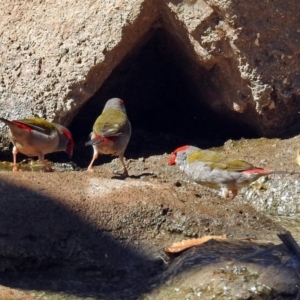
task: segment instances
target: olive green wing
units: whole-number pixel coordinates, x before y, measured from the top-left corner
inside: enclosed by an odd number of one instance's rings
[[[242,171],[254,168],[255,167],[251,164],[245,161],[237,159],[233,159],[229,158],[225,155],[213,151],[205,150],[200,150],[194,152],[189,155],[188,156],[188,163],[191,163],[195,161],[198,161],[211,168],[212,169],[218,169],[230,171],[242,172]]]
[[[105,137],[122,135],[124,132],[124,128],[126,124],[127,120],[127,116],[122,111],[114,109],[108,109],[102,113],[98,118],[95,123],[93,128],[94,132],[100,135]]]
[[[26,126],[29,128],[44,134],[49,135],[54,131],[57,130],[57,127],[52,123],[40,118],[28,118],[24,119],[13,121],[13,123],[21,125]]]

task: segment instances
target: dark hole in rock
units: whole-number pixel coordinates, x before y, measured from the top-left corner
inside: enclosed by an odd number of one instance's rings
[[[133,133],[125,154],[126,158],[134,158],[143,156],[156,155],[172,151],[176,147],[187,144],[191,144],[205,148],[220,145],[229,138],[236,139],[243,137],[253,137],[254,133],[248,128],[223,116],[212,111],[205,103],[204,98],[208,96],[203,92],[209,73],[203,68],[201,75],[202,79],[196,83],[183,67],[192,63],[166,31],[159,29],[154,31],[144,44],[127,56],[113,71],[110,76],[101,87],[80,110],[69,126],[74,135],[77,147],[74,152],[74,161],[83,167],[87,166],[92,156],[92,147],[84,147],[84,143],[88,140],[94,122],[101,112],[106,101],[113,97],[119,97],[123,99],[133,128]]]
[[[74,154],[72,160],[81,167],[87,167],[92,155],[92,147],[85,147],[84,143],[88,140],[94,122],[102,110],[107,100],[113,97],[119,97],[123,99],[133,128],[133,133],[125,154],[126,158],[133,158],[170,152],[176,147],[187,144],[191,144],[204,148],[220,145],[229,138],[236,139],[243,137],[254,137],[254,132],[245,126],[217,114],[205,105],[204,99],[209,100],[209,95],[205,95],[205,86],[209,73],[203,68],[201,74],[202,80],[195,80],[193,75],[188,73],[183,66],[194,65],[183,51],[185,46],[177,42],[163,29],[157,29],[151,32],[140,45],[124,58],[122,62],[114,69],[110,76],[96,93],[87,102],[80,110],[73,120],[69,127],[74,136],[75,144]],[[65,162],[69,161],[67,154],[59,152],[45,155],[50,161]],[[11,146],[10,151],[1,151],[1,160],[12,161]],[[28,157],[20,153],[18,153],[18,162]],[[112,158],[103,156],[100,161],[108,161]]]
[[[203,148],[222,145],[229,138],[234,139],[256,137],[252,130],[231,118],[218,114],[205,104],[213,100],[205,87],[210,81],[212,76],[216,76],[214,72],[209,72],[205,68],[198,67],[197,76],[188,70],[195,69],[195,64],[185,52],[185,45],[182,45],[163,29],[153,29],[143,41],[130,53],[124,59],[114,70],[98,91],[91,97],[74,118],[69,127],[74,137],[75,143],[74,154],[72,160],[81,167],[87,167],[91,159],[93,151],[91,146],[85,148],[84,143],[89,140],[89,135],[92,130],[93,123],[100,114],[107,100],[114,97],[119,97],[124,100],[127,112],[133,128],[132,136],[125,154],[126,158],[144,157],[169,153],[179,146],[190,144]],[[63,162],[70,161],[66,154],[60,152],[46,155],[46,158],[52,161]],[[111,160],[110,156],[102,156],[94,165],[100,164]],[[11,152],[5,154],[4,160],[12,160]],[[28,158],[20,153],[17,161]]]

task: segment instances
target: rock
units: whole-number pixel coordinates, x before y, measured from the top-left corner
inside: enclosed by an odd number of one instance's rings
[[[162,277],[161,285],[148,295],[142,298],[142,300],[176,299],[230,299],[234,300],[241,299],[288,299],[288,297],[296,296],[298,292],[297,283],[299,279],[296,271],[292,266],[299,268],[299,260],[295,259],[286,249],[283,245],[272,245],[254,244],[250,242],[219,242],[212,240],[200,246],[195,247],[185,252],[173,261],[164,273]]]
[[[299,59],[298,52],[300,29],[296,29],[298,3],[287,5],[284,0],[263,2],[258,0],[250,4],[234,0],[210,1],[156,1],[150,0],[93,2],[88,4],[81,1],[41,3],[22,2],[13,4],[1,0],[1,50],[0,108],[3,116],[9,118],[18,118],[32,116],[44,117],[68,125],[121,62],[143,47],[159,31],[163,32],[161,50],[177,64],[201,97],[192,105],[198,106],[205,104],[221,115],[246,124],[261,134],[270,136],[278,135],[295,125],[298,119],[300,82],[298,72]],[[133,100],[129,97],[132,115],[138,113],[140,100]],[[120,93],[117,87],[121,80],[114,80],[114,93]],[[137,94],[142,95],[142,89]],[[3,128],[1,134],[4,139]]]
[[[279,243],[276,233],[282,230],[281,226],[256,211],[251,206],[221,199],[190,184],[183,182],[181,187],[177,187],[166,181],[161,175],[152,178],[151,172],[144,180],[139,180],[139,170],[132,174],[133,178],[121,180],[101,165],[101,173],[96,166],[94,173],[73,171],[48,173],[28,172],[0,172],[0,205],[1,209],[0,228],[0,283],[7,286],[17,286],[27,290],[34,290],[36,295],[43,293],[66,293],[85,297],[94,295],[98,299],[136,299],[153,290],[153,284],[159,285],[164,271],[169,268],[161,249],[180,240],[214,234],[219,235],[226,234],[231,237],[251,237]],[[148,165],[151,161],[158,161],[158,156],[145,161]],[[252,248],[246,250],[251,254]]]
[[[28,294],[17,290],[2,286],[0,286],[0,299],[3,300],[34,300],[34,298]]]

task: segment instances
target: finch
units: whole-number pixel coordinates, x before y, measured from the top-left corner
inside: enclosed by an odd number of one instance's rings
[[[215,189],[220,189],[224,198],[229,198],[229,192],[231,192],[231,199],[233,199],[237,196],[238,190],[256,180],[260,177],[272,174],[294,174],[295,172],[282,171],[278,170],[272,170],[256,167],[246,161],[237,159],[233,159],[225,155],[209,150],[203,150],[193,146],[183,146],[176,149],[171,155],[169,165],[178,165],[180,169],[186,173],[193,181],[204,186]]]
[[[9,128],[9,136],[13,144],[13,170],[18,171],[17,160],[17,153],[20,152],[30,157],[33,156],[37,156],[38,158],[45,166],[45,171],[52,171],[51,167],[44,159],[44,155],[50,153],[60,151],[65,151],[70,156],[72,156],[74,144],[72,135],[68,129],[60,124],[52,123],[40,118],[31,118],[11,121],[4,118],[0,118],[0,121],[4,122]]]
[[[127,116],[123,100],[117,98],[113,98],[108,100],[100,116],[96,120],[93,126],[93,130],[91,134],[91,140],[85,144],[87,146],[92,144],[94,151],[93,157],[88,167],[88,171],[92,171],[92,167],[95,160],[98,158],[99,154],[108,154],[118,156],[124,168],[123,175],[128,177],[128,171],[125,165],[124,160],[124,153],[126,149],[131,136],[131,125],[129,120]]]

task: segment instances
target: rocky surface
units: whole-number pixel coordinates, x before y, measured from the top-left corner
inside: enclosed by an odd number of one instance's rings
[[[293,297],[298,291],[297,285],[299,278],[292,265],[298,263],[286,254],[285,247],[239,242],[217,242],[213,240],[200,247],[196,247],[189,250],[173,261],[169,268],[163,274],[163,284],[144,297],[142,297],[143,300],[158,299],[208,299],[281,299]],[[249,247],[252,247],[252,253],[248,254]],[[277,254],[281,256],[282,260],[278,260]]]
[[[98,158],[94,174],[78,168],[72,171],[62,168],[63,164],[55,164],[56,172],[51,173],[28,171],[30,166],[21,166],[22,172],[0,171],[1,208],[0,231],[0,282],[4,285],[29,291],[37,299],[81,299],[88,296],[94,299],[161,299],[168,294],[174,299],[196,299],[200,293],[208,297],[221,296],[225,299],[238,299],[245,297],[290,299],[297,291],[299,259],[280,243],[276,234],[284,230],[282,226],[248,204],[247,195],[252,190],[260,199],[275,189],[278,196],[288,191],[292,194],[293,187],[286,186],[292,176],[273,175],[268,181],[272,188],[256,186],[243,190],[234,201],[220,198],[217,192],[192,183],[177,167],[167,165],[169,154],[132,158],[129,150],[127,161],[130,177],[125,179],[115,173],[122,167],[118,159],[105,161],[104,157]],[[299,136],[288,140],[268,139],[229,141],[221,148],[215,149],[236,157],[241,157],[257,165],[298,171],[295,157],[299,142]],[[229,240],[222,243],[213,241],[188,251],[174,259],[166,256],[163,248],[181,240],[210,235],[226,234]],[[290,201],[298,202],[297,197],[287,199],[280,196],[282,207],[287,207]],[[255,240],[242,242],[237,240],[242,238]],[[202,280],[212,273],[212,280]],[[276,283],[268,279],[276,277]],[[5,169],[12,165],[5,163]]]
[[[103,2],[95,1],[87,3],[81,1],[19,2],[0,1],[1,27],[0,31],[1,49],[0,108],[4,117],[18,118],[36,115],[68,125],[105,81],[122,61],[126,61],[151,41],[157,32],[163,31],[163,41],[158,50],[171,60],[171,64],[178,66],[180,72],[194,88],[197,95],[188,105],[198,107],[206,104],[216,112],[228,117],[232,121],[242,121],[261,134],[268,135],[278,135],[298,122],[300,80],[298,74],[299,56],[298,49],[300,30],[297,26],[297,16],[294,12],[299,10],[299,3],[295,0],[286,5],[284,0],[244,3],[236,0],[210,1],[199,0],[195,1],[112,0]],[[139,111],[140,102],[147,108],[152,101],[143,95],[143,87],[138,87],[137,97],[129,98],[131,115],[136,115]],[[113,80],[112,87],[115,96],[128,95],[137,78],[134,78],[119,90],[119,80]],[[136,68],[142,63],[135,59],[131,69]],[[187,95],[191,88],[184,86],[184,91]],[[3,139],[2,148],[7,146],[7,139]],[[178,83],[173,80],[172,85],[183,84],[182,80]],[[166,58],[160,62],[166,68]],[[162,79],[165,85],[169,85],[166,79]],[[144,114],[151,113],[150,107]],[[143,75],[137,79],[143,80]],[[156,104],[163,103],[163,99]]]
[[[99,299],[161,299],[166,293],[173,298],[195,299],[206,293],[207,298],[221,295],[225,299],[242,297],[290,299],[296,295],[298,260],[278,240],[277,233],[284,228],[264,213],[280,214],[288,217],[299,212],[299,175],[285,176],[271,176],[243,190],[234,202],[221,199],[216,192],[194,184],[175,167],[167,167],[168,155],[177,145],[192,144],[204,148],[220,145],[229,138],[253,137],[258,135],[284,137],[299,133],[300,83],[298,72],[300,28],[296,28],[300,2],[283,0],[247,2],[219,0],[159,0],[63,1],[0,1],[0,102],[1,116],[13,119],[34,116],[42,117],[69,125],[75,139],[74,163],[65,168],[56,164],[56,172],[50,174],[36,171],[40,167],[23,163],[23,173],[6,172],[11,166],[8,162],[0,164],[0,272],[0,283],[9,287],[32,291],[36,299],[80,299],[89,296]],[[121,167],[117,159],[101,158],[94,174],[84,171],[91,157],[91,149],[83,148],[93,123],[109,97],[123,97],[133,128],[133,135],[126,154],[131,176],[125,179],[113,173]],[[230,140],[217,150],[262,166],[277,169],[299,170],[295,160],[300,140],[296,137],[284,139]],[[202,247],[194,248],[172,261],[164,255],[163,247],[183,239],[226,233],[231,240],[223,244],[212,242]],[[0,130],[0,150],[7,150],[9,143],[4,126]],[[259,244],[241,244],[234,239],[250,237],[260,240]],[[59,154],[48,157],[52,160],[66,161],[65,157]],[[6,290],[3,286],[3,292],[19,297],[18,290]],[[202,278],[211,273],[216,284]],[[244,288],[239,295],[235,292],[242,281]],[[276,278],[280,284],[270,283],[269,277]],[[206,265],[199,263],[204,257],[210,262]],[[232,265],[231,251],[237,255]],[[197,286],[195,282],[201,279],[204,286]],[[55,296],[42,296],[45,290]],[[194,266],[202,266],[196,272]]]
[[[0,287],[0,299],[3,300],[34,300],[34,298],[28,294],[24,292],[9,288],[1,286]]]

